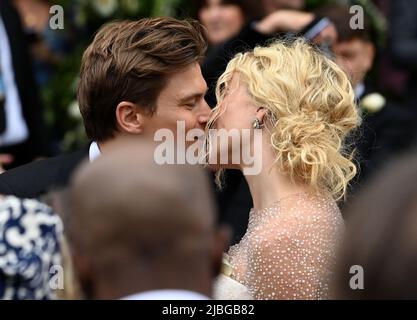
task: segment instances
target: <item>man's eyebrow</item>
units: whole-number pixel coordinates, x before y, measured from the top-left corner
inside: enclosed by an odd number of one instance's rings
[[[179,99],[180,102],[188,101],[195,98],[199,98],[203,96],[207,93],[209,89],[207,87],[206,89],[203,93],[199,92],[192,93],[180,98]]]

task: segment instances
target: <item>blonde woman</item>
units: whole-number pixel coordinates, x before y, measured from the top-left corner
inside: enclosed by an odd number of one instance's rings
[[[359,125],[360,119],[354,101],[354,93],[346,75],[335,63],[301,39],[286,43],[278,42],[266,47],[258,47],[252,52],[237,55],[229,64],[225,72],[218,81],[217,90],[218,105],[214,110],[208,128],[225,129],[248,129],[262,133],[262,145],[254,144],[253,134],[250,141],[241,143],[241,149],[247,148],[262,156],[262,169],[258,175],[245,175],[253,198],[254,207],[251,211],[247,232],[239,244],[230,248],[228,255],[232,269],[231,278],[245,286],[254,299],[329,299],[329,283],[334,265],[335,249],[345,226],[336,201],[343,198],[349,182],[356,175],[356,168],[345,151],[345,140],[350,131]],[[217,298],[236,297],[235,286],[223,278],[216,285]],[[245,164],[229,164],[218,167],[245,170]],[[221,152],[218,147],[214,152]]]

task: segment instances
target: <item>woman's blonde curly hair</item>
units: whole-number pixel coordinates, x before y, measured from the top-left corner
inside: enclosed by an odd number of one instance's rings
[[[355,103],[354,92],[347,76],[338,65],[318,50],[301,39],[272,42],[268,47],[258,47],[250,52],[237,54],[229,63],[226,70],[217,83],[216,96],[220,106],[234,73],[239,73],[241,81],[247,85],[248,90],[256,105],[267,109],[267,119],[271,132],[271,143],[276,155],[276,163],[282,172],[288,174],[293,181],[307,185],[318,191],[328,190],[337,201],[345,196],[349,182],[356,174],[357,170],[347,149],[346,140],[349,133],[360,124],[360,115]],[[221,111],[216,107],[211,123],[215,122]]]

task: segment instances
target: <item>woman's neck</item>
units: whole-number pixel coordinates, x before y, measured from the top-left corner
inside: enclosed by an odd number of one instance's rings
[[[275,155],[272,149],[269,145],[270,137],[264,138],[262,152],[262,167],[260,173],[256,175],[246,175],[245,177],[248,183],[253,200],[254,208],[256,210],[261,210],[280,200],[289,196],[301,193],[307,193],[309,190],[308,186],[303,185],[293,182],[289,176],[281,172],[275,162]]]
[[[256,210],[261,210],[280,200],[289,196],[301,193],[307,193],[309,189],[305,186],[299,185],[291,181],[289,177],[279,172],[278,168],[275,166],[264,168],[259,175],[245,176],[248,183],[253,200],[254,208]]]

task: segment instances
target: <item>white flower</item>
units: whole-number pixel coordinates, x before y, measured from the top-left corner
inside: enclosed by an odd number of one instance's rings
[[[360,104],[362,109],[370,113],[375,113],[380,111],[386,104],[386,100],[381,94],[377,93],[373,93],[368,95],[367,95],[363,98],[362,99]]]
[[[108,17],[112,15],[117,9],[118,8],[118,4],[117,0],[92,0],[92,6],[97,13],[101,16],[104,17]]]
[[[79,105],[77,101],[75,100],[69,105],[68,110],[68,112],[71,117],[75,119],[81,119],[82,117],[79,109]]]

